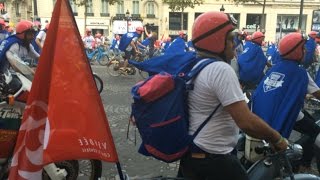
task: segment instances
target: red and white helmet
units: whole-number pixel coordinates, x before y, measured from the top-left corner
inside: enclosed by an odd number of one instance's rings
[[[196,50],[201,51],[207,52],[213,54],[222,55],[225,49],[227,37],[228,33],[234,30],[236,24],[236,20],[228,15],[222,12],[216,12],[212,11],[210,12],[206,12],[197,17],[193,25],[192,32],[192,42]]]
[[[306,42],[307,38],[306,36],[300,33],[295,33],[297,32],[293,33],[290,33],[283,37],[280,41],[278,47],[280,56],[285,59],[296,61],[300,61],[303,59],[304,55],[304,46]]]
[[[16,36],[19,38],[23,40],[25,37],[25,33],[28,32],[36,32],[38,30],[36,26],[35,27],[31,21],[23,20],[21,20],[21,21],[17,23],[16,28]]]
[[[251,41],[260,45],[262,45],[263,39],[264,41],[265,35],[261,32],[254,32],[251,37]]]

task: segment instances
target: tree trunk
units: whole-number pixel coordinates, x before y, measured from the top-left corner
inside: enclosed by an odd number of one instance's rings
[[[87,6],[88,8],[87,0],[84,0],[85,5],[84,3],[85,8],[84,17],[84,32],[86,32],[86,28],[87,14]]]
[[[184,30],[184,8],[182,8],[181,15],[181,30]]]
[[[37,0],[33,0],[34,8],[34,19],[35,21],[38,16],[37,2]]]
[[[266,0],[264,0],[263,4],[262,15],[260,21],[260,30],[262,33],[262,30],[266,31],[265,28],[265,10]]]

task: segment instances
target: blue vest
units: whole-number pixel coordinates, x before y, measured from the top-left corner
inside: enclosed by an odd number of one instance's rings
[[[258,84],[263,77],[264,76],[264,72],[263,72],[267,62],[267,60],[260,46],[252,42],[247,42],[244,47],[244,51],[243,52],[238,58],[239,70],[240,80],[251,84]]]
[[[299,112],[303,107],[304,103],[304,99],[307,92],[308,80],[308,76],[306,71],[303,67],[299,67],[298,62],[281,59],[281,61],[274,66],[268,71],[266,75],[260,83],[253,95],[252,99],[253,105],[252,111],[257,115],[267,122],[270,126],[276,130],[283,136],[288,139],[298,116]]]
[[[181,37],[177,37],[170,45],[166,50],[165,53],[167,54],[171,53],[173,54],[177,53],[179,54],[185,52],[186,48],[187,48],[186,45],[185,41]]]
[[[125,34],[121,37],[121,38],[119,46],[119,48],[121,51],[125,51],[125,50],[131,42],[133,38],[138,37],[139,39],[140,35],[138,33],[134,32],[130,32]]]
[[[309,38],[306,43],[305,46],[305,51],[306,49],[305,54],[303,64],[305,68],[307,68],[312,64],[314,56],[316,45],[316,43],[314,39],[313,38]]]
[[[7,61],[6,53],[9,48],[15,43],[19,43],[17,44],[22,45],[22,40],[20,40],[17,36],[13,35],[11,36],[10,36],[1,42],[0,47],[0,72],[1,74],[5,73],[10,66],[10,64],[8,60]]]

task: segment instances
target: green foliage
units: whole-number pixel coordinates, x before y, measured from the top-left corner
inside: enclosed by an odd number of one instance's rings
[[[84,6],[87,2],[87,0],[71,0],[78,6]],[[120,2],[122,0],[108,0],[108,3],[111,5],[113,5]]]
[[[169,5],[169,10],[170,8],[173,12],[178,11],[182,11],[188,7],[193,8],[197,5],[200,5],[204,3],[204,0],[162,0],[163,2],[164,3],[165,3]]]

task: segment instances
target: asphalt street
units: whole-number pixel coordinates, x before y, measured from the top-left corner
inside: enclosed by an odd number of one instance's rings
[[[173,163],[169,164],[161,162],[150,157],[146,157],[138,153],[137,151],[141,142],[138,131],[133,125],[130,125],[129,132],[129,140],[127,137],[128,120],[131,110],[131,104],[132,100],[130,92],[133,85],[143,79],[137,74],[133,75],[113,77],[108,74],[105,66],[93,65],[92,70],[97,73],[104,83],[104,88],[101,94],[101,98],[106,112],[110,127],[116,147],[123,172],[129,175],[131,179],[141,179],[160,176],[173,177],[177,175],[178,163]],[[103,177],[109,180],[115,179],[115,175],[117,175],[117,170],[115,164],[111,163],[107,163],[103,162]],[[135,136],[136,138],[136,145],[135,142]]]

